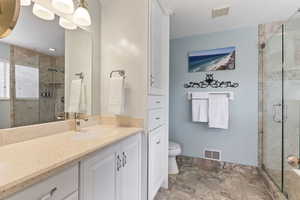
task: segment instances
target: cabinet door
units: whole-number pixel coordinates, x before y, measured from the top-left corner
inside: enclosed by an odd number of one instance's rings
[[[78,191],[75,192],[64,199],[65,200],[79,200],[78,195]]]
[[[122,158],[122,167],[120,179],[121,184],[120,185],[121,192],[120,193],[120,199],[123,200],[140,200],[141,198],[141,135],[139,134],[140,135],[133,136],[121,143],[121,150],[120,154]]]
[[[165,156],[164,143],[165,145],[164,138],[164,126],[161,127],[150,132],[149,141],[149,199],[152,200],[158,191],[162,184],[164,179],[164,170]]]
[[[158,0],[152,0],[151,3],[151,21],[150,25],[151,29],[151,51],[150,72],[150,94],[159,95],[163,94],[162,81],[162,52],[162,20],[163,14],[161,9],[157,1]]]
[[[119,166],[117,167],[117,159],[116,153],[118,149],[118,145],[113,146],[101,151],[93,156],[82,162],[81,169],[81,200],[116,200],[117,189],[116,188],[116,178],[117,170],[119,170]]]

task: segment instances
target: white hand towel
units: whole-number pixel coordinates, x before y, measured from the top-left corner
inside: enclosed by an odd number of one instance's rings
[[[208,93],[204,92],[193,92],[192,95],[192,120],[195,122],[208,122]]]
[[[124,110],[125,92],[124,84],[124,80],[123,77],[112,77],[111,79],[110,77],[109,90],[109,100],[108,105],[109,105],[108,109],[110,113],[117,115],[119,115],[123,114]]]
[[[206,99],[200,100],[195,99],[193,100],[192,101],[192,116],[193,122],[208,122],[208,100],[204,100]]]
[[[80,79],[78,80],[72,80],[70,94],[70,99],[69,112],[78,113],[79,111],[80,100],[81,90],[81,84],[82,80]]]
[[[226,94],[209,94],[209,127],[212,128],[228,129],[229,123],[229,102],[228,95]]]

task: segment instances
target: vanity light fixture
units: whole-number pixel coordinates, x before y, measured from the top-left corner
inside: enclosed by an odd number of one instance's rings
[[[66,19],[62,17],[60,17],[59,20],[59,25],[64,28],[69,30],[73,30],[77,29],[77,26],[73,23]]]
[[[31,0],[21,0],[21,6],[30,6],[31,4]]]
[[[20,0],[1,0],[0,3],[0,37],[1,39],[8,36],[13,30],[17,22],[19,16],[20,10]]]
[[[52,6],[57,10],[60,12],[67,14],[72,14],[74,11],[74,5],[73,0],[52,0]]]
[[[91,24],[91,17],[87,9],[87,6],[85,0],[80,0],[79,2],[79,6],[76,10],[73,16],[73,19],[74,23],[80,26],[90,26]]]
[[[37,3],[35,3],[33,7],[33,14],[40,18],[44,20],[54,20],[55,18],[55,14],[46,8]]]

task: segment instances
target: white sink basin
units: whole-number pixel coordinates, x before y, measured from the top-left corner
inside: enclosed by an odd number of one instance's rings
[[[72,139],[77,140],[85,140],[85,139],[87,140],[92,139],[100,135],[94,132],[95,131],[87,130],[82,130],[79,132],[74,132],[74,137],[73,135]]]

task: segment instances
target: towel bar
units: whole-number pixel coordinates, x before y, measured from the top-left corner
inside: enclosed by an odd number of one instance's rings
[[[118,73],[119,75],[125,79],[125,70],[114,70],[110,73],[110,77],[111,79],[114,73]]]
[[[223,92],[206,92],[209,94],[227,94],[229,99],[232,100],[234,100],[234,93],[230,91],[225,91]],[[188,92],[187,95],[188,100],[197,99],[207,99],[205,98],[192,98],[192,93],[194,92]]]

